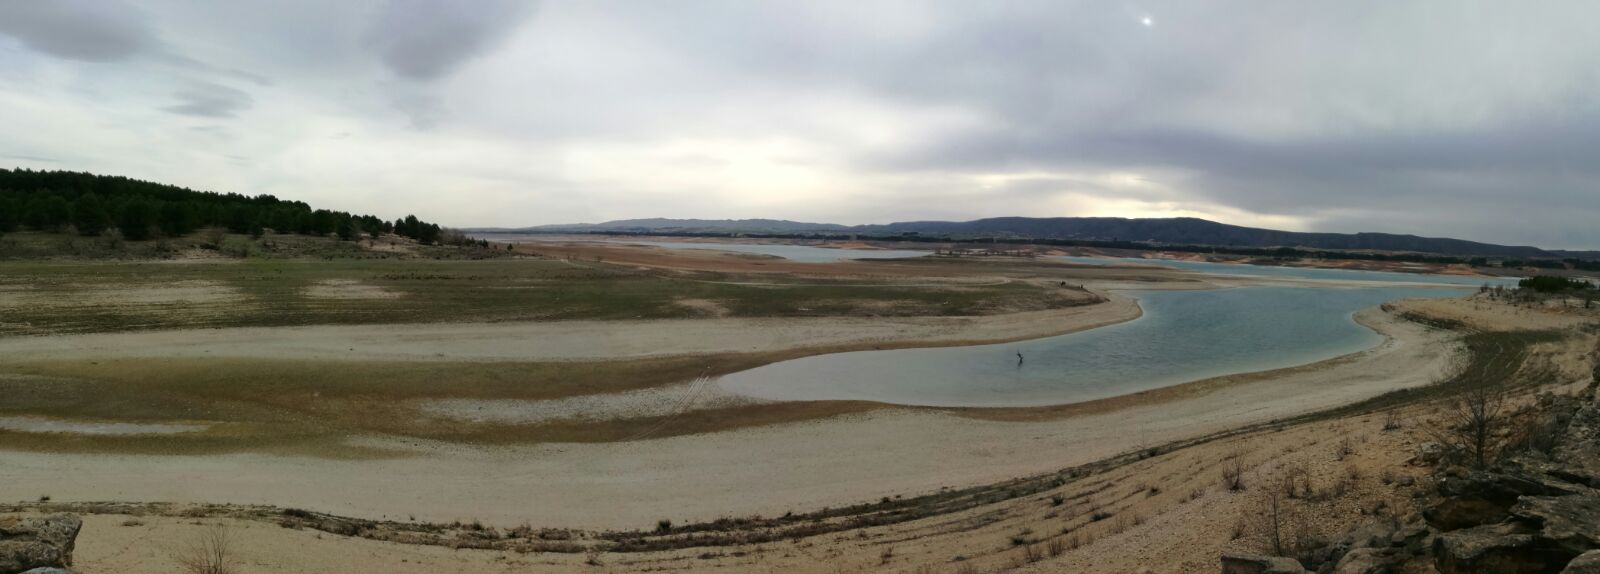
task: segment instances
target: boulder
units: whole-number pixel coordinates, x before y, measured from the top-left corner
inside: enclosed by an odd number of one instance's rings
[[[1508,574],[1531,574],[1556,571],[1572,557],[1542,548],[1536,535],[1520,524],[1508,523],[1480,526],[1441,534],[1435,540],[1433,550],[1436,566],[1441,574],[1463,574],[1489,572]]]
[[[1392,556],[1386,551],[1375,548],[1358,548],[1347,553],[1339,561],[1333,570],[1334,574],[1388,574],[1391,570],[1390,563]]]
[[[1600,550],[1593,550],[1585,553],[1570,561],[1562,572],[1562,574],[1600,574]]]
[[[1380,548],[1389,546],[1396,531],[1383,523],[1373,522],[1354,529],[1346,533],[1339,541],[1346,548],[1353,549],[1373,547]]]
[[[1521,496],[1568,496],[1588,492],[1587,488],[1539,475],[1519,471],[1501,472],[1471,471],[1458,476],[1447,477],[1439,482],[1438,488],[1441,499],[1423,511],[1423,515],[1430,526],[1447,531],[1500,522],[1510,516],[1511,508]]]
[[[1231,553],[1225,553],[1221,558],[1221,574],[1306,574],[1305,570],[1297,560],[1285,557],[1272,557]]]
[[[33,517],[14,516],[0,517],[0,574],[20,573],[42,567],[65,568],[70,566],[76,538],[82,526],[82,520],[75,515],[59,514]]]
[[[1417,452],[1414,458],[1415,461],[1424,465],[1432,465],[1438,463],[1442,458],[1446,450],[1442,444],[1435,442],[1427,442],[1417,446]]]
[[[1529,496],[1521,498],[1511,511],[1515,519],[1536,528],[1542,545],[1576,556],[1589,551],[1600,549],[1600,496],[1587,495],[1581,496],[1546,497]]]
[[[1419,523],[1396,530],[1390,537],[1390,545],[1414,554],[1420,554],[1425,548],[1424,544],[1432,532]]]

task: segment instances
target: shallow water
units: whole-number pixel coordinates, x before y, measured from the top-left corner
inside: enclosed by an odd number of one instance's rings
[[[1282,287],[1243,287],[1217,290],[1129,292],[1138,298],[1145,314],[1133,321],[1065,335],[1014,343],[962,347],[853,352],[816,356],[772,364],[722,377],[718,383],[730,392],[772,400],[864,400],[919,406],[1033,406],[1071,403],[1115,396],[1217,376],[1295,366],[1357,352],[1379,345],[1383,337],[1352,320],[1354,312],[1400,298],[1460,296],[1466,289],[1409,287],[1349,288]]]
[[[1517,278],[1498,278],[1416,273],[1370,271],[1346,269],[1328,269],[1176,260],[1160,259],[1060,256],[1055,258],[1075,263],[1100,266],[1115,265],[1130,265],[1159,266],[1210,274],[1261,277],[1275,277],[1326,280],[1451,284],[1457,285],[1480,286],[1485,284],[1515,286]]]

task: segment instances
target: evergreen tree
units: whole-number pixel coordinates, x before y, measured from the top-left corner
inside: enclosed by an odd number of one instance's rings
[[[159,211],[160,227],[163,234],[170,237],[180,237],[193,232],[196,228],[194,209],[188,203],[180,202],[163,202]]]
[[[149,239],[155,222],[154,209],[148,201],[141,199],[134,199],[123,205],[121,212],[117,221],[117,226],[123,237],[129,240],[142,240]]]
[[[89,193],[79,197],[72,207],[72,223],[80,234],[87,236],[98,236],[111,226],[111,218],[103,201],[95,193]]]
[[[260,226],[258,214],[258,210],[252,207],[246,206],[235,206],[230,211],[227,222],[227,227],[230,232],[241,234],[252,233],[253,229]]]
[[[0,233],[15,231],[20,224],[19,202],[14,198],[9,196],[9,192],[0,191]]]
[[[70,204],[61,196],[45,193],[36,196],[34,200],[30,202],[24,216],[29,226],[39,230],[55,231],[70,222],[71,208]]]
[[[361,231],[357,223],[354,218],[346,217],[340,219],[337,229],[337,234],[340,239],[344,241],[350,241],[359,237]]]

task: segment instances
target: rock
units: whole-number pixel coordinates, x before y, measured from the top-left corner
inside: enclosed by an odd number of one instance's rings
[[[1415,478],[1408,474],[1401,474],[1396,477],[1395,482],[1398,486],[1405,487],[1409,487],[1415,485]]]
[[[1600,574],[1600,550],[1593,550],[1585,553],[1570,561],[1562,572],[1562,574]]]
[[[1352,530],[1347,533],[1340,539],[1340,543],[1347,548],[1352,549],[1375,547],[1389,547],[1391,538],[1396,531],[1381,523],[1371,523]]]
[[[1424,510],[1423,515],[1428,524],[1440,530],[1447,531],[1500,522],[1509,516],[1511,508],[1521,496],[1568,496],[1586,492],[1587,488],[1539,475],[1527,474],[1519,471],[1503,472],[1472,471],[1440,480],[1438,489],[1442,499]]]
[[[1600,403],[1591,399],[1574,413],[1556,450],[1556,458],[1588,476],[1600,475]],[[1599,488],[1600,484],[1588,483]]]
[[[1529,496],[1521,498],[1511,511],[1512,516],[1538,529],[1542,544],[1575,556],[1593,550],[1600,549],[1600,496],[1587,495],[1581,496],[1546,497]]]
[[[1553,553],[1539,547],[1537,537],[1524,526],[1515,524],[1495,524],[1475,527],[1441,534],[1436,538],[1433,549],[1437,569],[1442,574],[1463,574],[1489,572],[1508,574],[1530,574],[1554,571],[1569,560],[1572,556]]]
[[[1390,556],[1380,549],[1372,548],[1359,548],[1346,553],[1333,570],[1334,574],[1386,574],[1391,571],[1389,564]]]
[[[1442,444],[1435,442],[1429,442],[1418,445],[1415,460],[1424,465],[1430,465],[1437,464],[1442,458],[1446,449]]]
[[[21,574],[72,574],[71,571],[64,569],[52,567],[39,567],[22,572]]]
[[[1305,570],[1297,560],[1285,557],[1270,557],[1244,554],[1226,553],[1221,557],[1221,574],[1305,574]]]
[[[16,516],[0,517],[0,574],[19,573],[42,567],[64,568],[70,566],[76,538],[82,526],[82,520],[75,515],[58,514],[39,517],[26,517]]]
[[[1422,542],[1427,538],[1430,532],[1424,525],[1416,524],[1399,529],[1390,536],[1390,546],[1401,548],[1414,552],[1420,551]]]

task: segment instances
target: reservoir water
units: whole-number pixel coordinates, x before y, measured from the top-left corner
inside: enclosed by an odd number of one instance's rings
[[[922,406],[1033,406],[1072,403],[1132,393],[1217,376],[1296,366],[1356,352],[1379,345],[1383,337],[1352,320],[1354,312],[1401,298],[1459,296],[1471,292],[1463,288],[1398,286],[1369,288],[1249,287],[1195,291],[1157,291],[1125,292],[1138,298],[1145,314],[1132,321],[1076,333],[1015,343],[960,347],[851,352],[816,356],[776,363],[721,377],[719,386],[737,394],[774,400],[863,400]]]
[[[610,239],[583,239],[587,242],[632,245],[643,245],[676,250],[712,250],[775,256],[797,262],[812,263],[825,263],[838,261],[862,259],[885,259],[919,257],[929,255],[932,251],[887,249],[845,249],[800,245],[745,243],[693,242]],[[549,238],[537,236],[517,236],[509,239],[516,242],[573,241],[568,237]],[[494,240],[503,241],[508,238],[496,236]]]
[[[1277,266],[1159,259],[1094,257],[1060,256],[1055,259],[1076,263],[1101,266],[1123,265],[1159,266],[1210,274],[1259,277],[1274,277],[1303,279],[1448,284],[1479,286],[1484,284],[1514,286],[1518,279],[1432,274]]]
[[[857,259],[884,259],[918,257],[929,255],[929,251],[880,249],[844,249],[797,245],[687,242],[647,241],[630,241],[618,240],[609,242],[652,246],[669,249],[690,249],[711,250],[768,255],[779,257],[797,262],[820,263]]]

